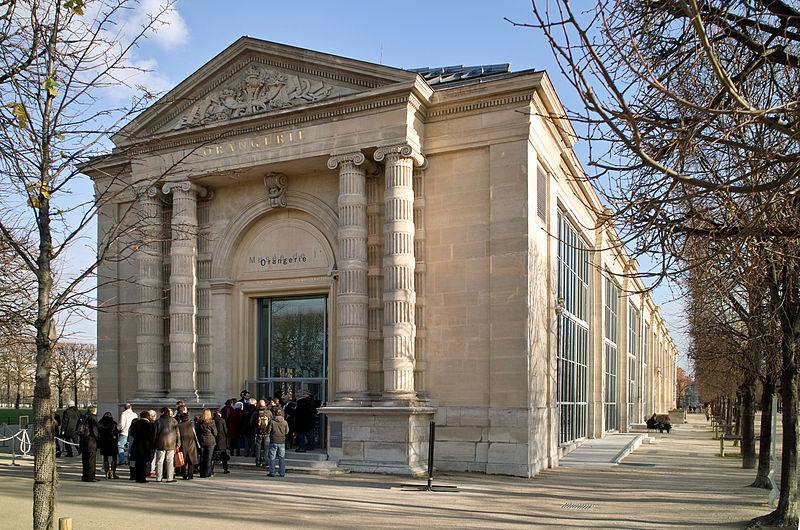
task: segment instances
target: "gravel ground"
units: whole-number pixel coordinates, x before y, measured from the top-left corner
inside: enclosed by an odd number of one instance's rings
[[[232,474],[167,484],[136,484],[124,479],[89,484],[80,482],[80,461],[76,458],[61,464],[57,517],[72,517],[75,529],[99,528],[132,529],[187,527],[233,529],[282,527],[327,528],[520,528],[570,527],[581,528],[740,528],[748,519],[768,512],[766,491],[747,487],[755,472],[742,469],[738,457],[718,458],[718,442],[712,441],[709,426],[700,415],[693,415],[689,424],[677,426],[671,435],[654,434],[659,443],[642,446],[617,466],[594,468],[563,468],[548,470],[530,480],[508,477],[450,473],[440,476],[440,482],[460,486],[456,493],[429,493],[401,490],[400,485],[408,480],[400,477],[357,474],[329,477],[295,474],[282,479],[269,479],[257,471],[235,470]],[[0,528],[31,528],[31,460],[15,468],[4,454],[0,459]]]

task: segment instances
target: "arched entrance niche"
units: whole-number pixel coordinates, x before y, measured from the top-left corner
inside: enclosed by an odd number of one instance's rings
[[[221,400],[236,396],[246,384],[263,396],[267,391],[267,383],[255,384],[257,380],[276,376],[266,368],[269,321],[275,304],[294,305],[308,303],[313,305],[314,316],[324,313],[324,371],[320,375],[326,379],[320,400],[325,401],[333,389],[335,329],[335,284],[337,215],[328,205],[311,195],[291,192],[287,194],[287,207],[271,208],[266,200],[255,201],[230,222],[218,239],[219,243],[212,262],[212,289],[214,360],[216,391]]]

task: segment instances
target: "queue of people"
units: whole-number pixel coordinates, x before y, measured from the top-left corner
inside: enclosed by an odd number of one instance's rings
[[[313,448],[309,442],[319,404],[306,392],[300,400],[285,402],[280,391],[270,400],[254,400],[245,389],[238,400],[228,400],[224,407],[213,411],[207,408],[191,419],[184,401],[177,401],[175,411],[165,406],[158,415],[154,410],[142,411],[137,415],[127,403],[118,423],[108,411],[98,421],[96,407],[92,404],[82,416],[71,401],[61,418],[57,418],[57,434],[67,443],[58,446],[58,456],[72,457],[74,447],[82,459],[82,481],[96,482],[96,462],[98,450],[103,459],[103,468],[106,479],[119,479],[118,466],[127,464],[130,470],[130,479],[142,483],[152,479],[158,482],[173,483],[177,472],[185,480],[193,480],[196,472],[202,478],[213,478],[215,462],[220,462],[224,473],[229,473],[229,459],[233,456],[254,457],[256,466],[266,469],[269,477],[284,477],[286,472],[286,445],[297,444],[296,451],[303,452]]]

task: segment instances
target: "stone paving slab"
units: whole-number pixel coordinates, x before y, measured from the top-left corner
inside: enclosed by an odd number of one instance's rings
[[[697,416],[668,435],[653,434],[660,443],[643,445],[618,466],[562,467],[545,471],[532,479],[462,473],[441,474],[440,482],[460,486],[455,493],[403,492],[400,485],[410,480],[406,477],[353,474],[337,477],[289,474],[284,480],[268,479],[261,473],[239,470],[207,480],[179,481],[174,484],[137,484],[124,480],[80,483],[78,458],[61,465],[57,516],[72,517],[75,529],[112,528],[116,529],[185,528],[240,529],[261,528],[347,529],[358,528],[611,528],[640,529],[741,528],[745,521],[768,512],[766,491],[747,488],[755,472],[741,469],[740,459],[716,457],[718,448],[704,419]],[[20,467],[10,467],[6,458],[0,456],[0,529],[31,528],[31,464],[29,460]]]
[[[560,461],[559,466],[566,467],[609,466],[616,465],[629,454],[638,448],[645,436],[641,434],[616,433],[607,435],[603,438],[587,440]]]

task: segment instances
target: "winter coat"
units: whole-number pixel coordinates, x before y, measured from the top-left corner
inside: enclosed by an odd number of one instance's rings
[[[255,406],[248,403],[243,409],[241,418],[239,422],[239,433],[242,435],[247,435],[251,436],[254,434],[253,425],[251,420],[253,415],[257,410]]]
[[[99,441],[98,446],[100,454],[104,456],[112,456],[118,454],[118,441],[119,431],[117,427],[117,423],[111,417],[103,417],[98,422],[98,431],[99,435],[98,440]]]
[[[129,430],[129,437],[133,439],[129,447],[130,460],[136,461],[141,459],[150,460],[152,454],[154,450],[155,436],[155,424],[146,419],[141,418],[133,421]]]
[[[270,442],[278,444],[285,443],[285,438],[289,431],[289,427],[288,424],[282,416],[279,416],[270,421],[269,427],[269,431]]]
[[[134,420],[138,417],[134,411],[130,409],[125,409],[122,413],[120,417],[120,421],[118,426],[121,435],[128,436],[130,426]]]
[[[213,420],[210,422],[200,422],[197,426],[197,433],[200,444],[204,447],[212,446],[216,446],[217,429]]]
[[[239,431],[239,425],[241,418],[241,410],[236,409],[232,409],[226,419],[227,433],[229,440],[234,440],[237,438]]]
[[[314,423],[317,411],[316,401],[309,397],[305,397],[298,400],[295,415],[295,424],[297,432],[306,433],[312,431],[314,427]]]
[[[155,449],[165,451],[174,450],[181,442],[180,436],[178,430],[178,423],[174,418],[162,415],[156,422]]]
[[[194,431],[194,424],[190,421],[185,421],[178,424],[178,429],[180,433],[181,447],[186,459],[194,464],[199,462],[197,443]]]
[[[216,449],[219,451],[225,451],[228,446],[228,437],[226,421],[220,416],[215,416],[214,420],[217,431],[216,442]]]
[[[80,414],[76,407],[70,407],[65,410],[63,414],[62,425],[62,434],[66,437],[71,437],[75,435]]]
[[[250,423],[251,432],[256,435],[267,435],[269,431],[269,424],[273,417],[272,413],[266,409],[258,409],[252,414],[251,418]],[[259,425],[259,418],[263,416],[267,418],[267,428],[263,432],[259,430],[258,423]]]
[[[97,447],[99,435],[98,428],[98,424],[96,416],[87,412],[80,420],[86,422],[87,428],[87,435],[80,437],[80,447],[82,452],[92,453],[97,451]]]

